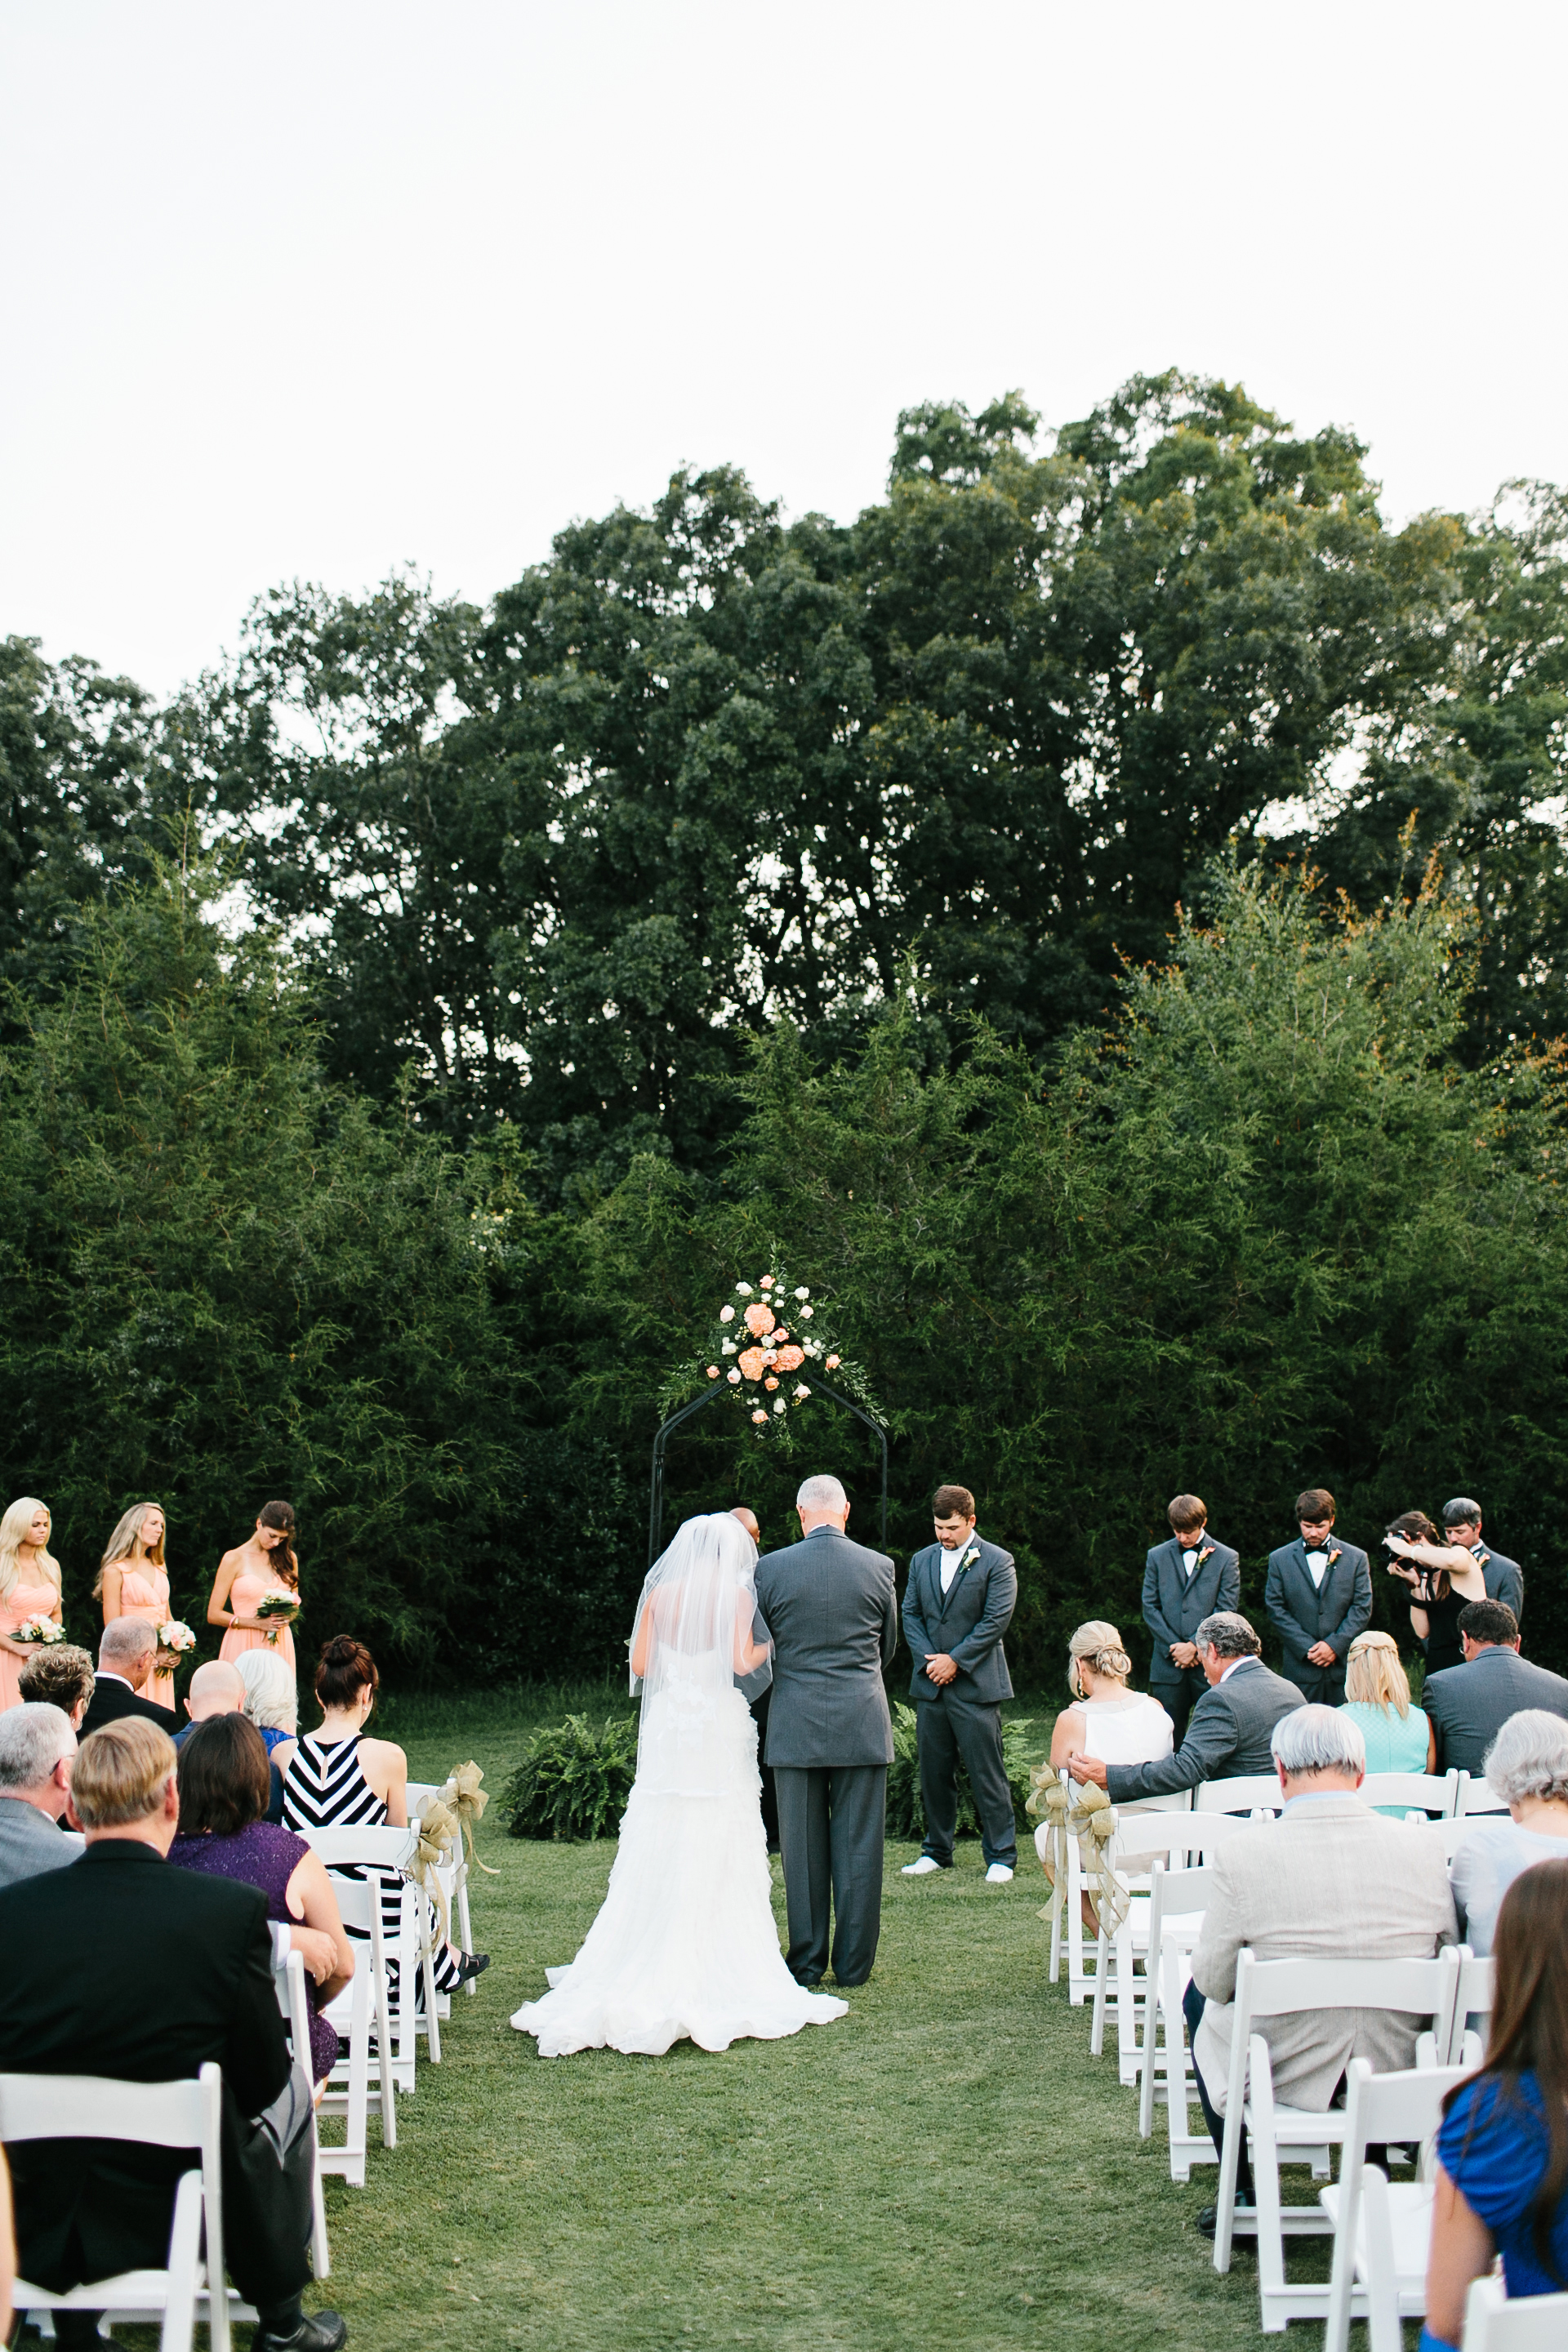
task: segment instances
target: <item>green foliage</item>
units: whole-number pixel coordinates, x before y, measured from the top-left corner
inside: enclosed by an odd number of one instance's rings
[[[923,1841],[925,1822],[921,1794],[918,1759],[918,1709],[906,1702],[893,1703],[894,1759],[889,1769],[887,1800],[887,1833],[891,1840]],[[1003,1761],[1013,1793],[1016,1814],[1024,1812],[1031,1790],[1030,1771],[1044,1754],[1028,1737],[1034,1727],[1032,1717],[1003,1717]],[[981,1835],[980,1822],[967,1774],[960,1765],[956,1781],[958,1806],[957,1836],[963,1840]]]
[[[500,1791],[500,1807],[513,1836],[544,1840],[584,1840],[616,1834],[636,1773],[638,1733],[638,1716],[610,1716],[596,1727],[582,1714],[572,1714],[558,1725],[543,1726],[531,1736],[523,1758]]]

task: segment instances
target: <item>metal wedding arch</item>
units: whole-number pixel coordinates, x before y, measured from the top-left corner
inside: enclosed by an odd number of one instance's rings
[[[721,1384],[709,1387],[668,1416],[658,1429],[653,1443],[651,1468],[648,1564],[650,1569],[662,1549],[665,1453],[669,1437],[681,1426],[726,1391]],[[850,1412],[870,1429],[879,1442],[881,1459],[880,1519],[880,1547],[885,1552],[887,1541],[889,1450],[887,1430],[873,1415],[849,1397],[813,1381],[812,1398],[824,1398]]]

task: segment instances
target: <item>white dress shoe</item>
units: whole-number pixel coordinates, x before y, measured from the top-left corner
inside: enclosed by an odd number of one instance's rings
[[[1013,1868],[999,1863],[990,1864],[985,1874],[985,1883],[998,1885],[1011,1882],[1015,1874]]]
[[[939,1872],[943,1866],[930,1856],[922,1855],[913,1864],[902,1866],[900,1875],[923,1876]]]

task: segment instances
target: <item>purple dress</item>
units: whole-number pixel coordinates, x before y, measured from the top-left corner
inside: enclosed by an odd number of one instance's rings
[[[232,1835],[176,1835],[168,1858],[175,1865],[248,1884],[265,1895],[269,1920],[281,1925],[295,1926],[285,1899],[288,1883],[301,1860],[310,1850],[305,1840],[273,1823],[258,1820]],[[337,2060],[339,2038],[331,2022],[318,2013],[316,1984],[307,1970],[305,1981],[310,2017],[313,2080],[322,2081]]]

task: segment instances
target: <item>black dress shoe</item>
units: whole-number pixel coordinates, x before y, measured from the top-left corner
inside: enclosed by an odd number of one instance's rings
[[[1217,2202],[1201,2209],[1196,2218],[1195,2226],[1199,2232],[1211,2240],[1215,2237],[1217,2226]],[[1250,2220],[1256,2220],[1257,2208],[1253,2199],[1238,2192],[1235,2200],[1235,2214],[1238,2221],[1244,2217]]]
[[[460,1956],[456,1989],[481,1974],[491,1964],[489,1954],[474,1953]]]
[[[349,2335],[345,2320],[334,2311],[325,2310],[302,2315],[300,2324],[286,2336],[258,2326],[251,2338],[251,2352],[340,2352]]]

